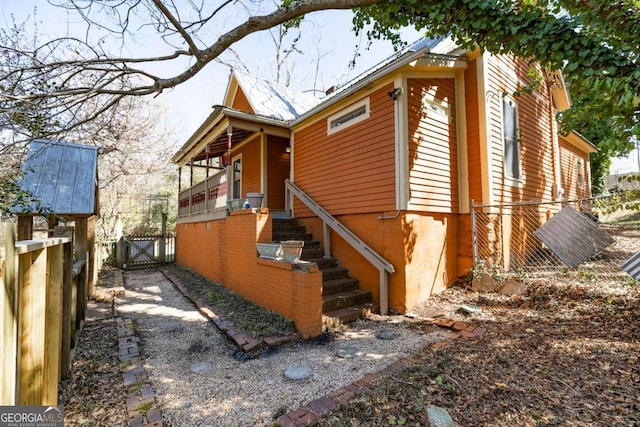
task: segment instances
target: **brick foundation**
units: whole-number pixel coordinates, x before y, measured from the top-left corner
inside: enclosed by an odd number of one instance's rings
[[[306,339],[322,333],[322,275],[316,266],[301,268],[294,264],[258,258],[256,250],[256,243],[271,242],[271,217],[266,210],[262,213],[246,210],[233,212],[226,218],[214,221],[183,224],[177,225],[177,262],[212,280],[222,284],[231,290],[260,305],[279,313],[295,322],[296,327]]]

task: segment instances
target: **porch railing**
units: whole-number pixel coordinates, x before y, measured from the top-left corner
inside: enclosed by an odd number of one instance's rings
[[[359,238],[345,226],[318,204],[308,195],[293,183],[289,179],[285,180],[286,196],[286,205],[290,215],[292,208],[292,201],[291,193],[295,196],[316,215],[323,221],[324,256],[330,256],[330,238],[329,227],[339,235],[375,267],[379,270],[379,275],[380,307],[381,314],[387,315],[388,311],[388,273],[394,273],[395,270],[392,264],[376,252]]]
[[[225,210],[227,204],[229,188],[228,187],[229,182],[227,167],[201,182],[179,193],[179,207],[178,216],[182,217],[209,212]]]

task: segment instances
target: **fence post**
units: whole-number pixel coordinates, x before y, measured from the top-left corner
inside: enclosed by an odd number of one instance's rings
[[[473,261],[474,268],[478,259],[477,236],[477,227],[475,213],[475,204],[473,199],[471,199],[470,206],[471,223],[472,233],[472,239]]]
[[[60,362],[60,378],[67,379],[70,372],[71,355],[75,334],[75,288],[73,285],[73,243],[64,243],[63,256],[63,276],[62,280],[63,286],[62,315],[62,348]]]
[[[47,248],[47,258],[46,303],[45,315],[46,317],[44,350],[45,354],[44,365],[44,380],[42,405],[57,406],[58,402],[58,382],[60,378],[60,366],[63,312],[62,314],[63,296],[63,243]]]
[[[125,263],[125,246],[124,237],[119,237],[121,238],[117,241],[116,248],[116,264],[118,268],[123,268]]]
[[[47,252],[45,249],[39,249],[19,255],[19,270],[18,275],[21,295],[19,305],[20,316],[19,329],[19,338],[20,342],[18,358],[19,362],[20,376],[18,387],[18,405],[42,405],[43,392],[45,337],[45,307]]]
[[[87,282],[88,266],[86,260],[77,260],[76,263],[81,264],[75,281],[76,289],[76,301],[75,324],[75,329],[80,330],[85,319],[85,314],[87,303]]]
[[[19,290],[16,285],[15,225],[11,224],[4,224],[5,243],[4,264],[4,272],[0,273],[0,294],[2,311],[2,326],[0,330],[1,335],[2,355],[0,368],[2,373],[0,381],[0,405],[16,405],[16,388],[18,379],[17,362],[17,347],[18,343],[17,328],[19,314],[18,309]]]
[[[167,230],[167,214],[162,212],[162,217],[161,236],[159,242],[159,246],[158,261],[161,263],[167,263],[166,254]]]

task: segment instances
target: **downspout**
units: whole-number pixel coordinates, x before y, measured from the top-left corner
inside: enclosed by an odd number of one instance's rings
[[[400,128],[399,97],[402,92],[402,87],[394,88],[394,90],[388,94],[393,99],[395,104],[394,108],[396,152],[395,151],[396,161],[396,166],[400,170],[399,166],[400,154],[401,153],[400,146],[400,137],[401,139]],[[380,220],[387,219],[394,219],[398,218],[401,212],[400,207],[400,194],[401,188],[400,171],[397,175],[396,192],[396,213],[392,215],[383,215],[376,217]]]

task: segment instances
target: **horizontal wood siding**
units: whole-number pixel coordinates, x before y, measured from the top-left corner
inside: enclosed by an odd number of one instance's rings
[[[571,144],[560,138],[559,144],[560,146],[560,156],[562,187],[564,190],[563,198],[568,199],[576,199],[590,197],[590,178],[588,165],[589,159],[588,154],[583,152]],[[582,159],[583,186],[578,186],[578,159]]]
[[[289,146],[289,140],[281,137],[268,136],[267,143],[267,203],[265,206],[271,209],[285,209],[285,196],[284,181],[289,177],[290,171],[290,153],[286,153],[286,147]]]
[[[492,177],[496,203],[506,203],[523,200],[551,199],[554,178],[553,163],[553,140],[551,118],[552,107],[546,82],[543,77],[540,87],[532,93],[513,97],[514,92],[523,88],[531,79],[526,75],[531,67],[530,62],[505,56],[492,56],[487,67],[489,74],[489,96],[492,160]],[[521,143],[521,161],[522,179],[518,185],[514,185],[504,176],[504,144],[502,136],[502,103],[504,94],[511,95],[518,105],[520,139]],[[537,73],[543,73],[538,66]]]
[[[408,105],[409,171],[410,205],[412,210],[448,213],[458,212],[458,172],[455,100],[455,79],[424,79],[408,79]],[[437,99],[445,102],[448,109],[448,117],[424,107],[423,97],[432,95]]]
[[[260,176],[261,172],[260,165],[261,159],[260,136],[257,136],[250,141],[239,148],[233,150],[232,154],[233,158],[242,152],[242,197],[246,197],[246,194],[250,192],[261,192],[261,183]]]
[[[294,136],[294,178],[297,185],[333,215],[343,214],[387,211],[395,209],[395,143],[394,102],[386,94],[393,89],[392,84],[386,86],[370,94],[370,118],[327,136],[327,119],[323,118],[296,132]],[[312,215],[302,204],[295,202],[296,216],[301,217]],[[352,103],[360,101],[365,98],[357,98]]]
[[[482,203],[482,183],[481,158],[479,132],[480,132],[479,119],[478,94],[477,67],[477,59],[470,61],[468,67],[465,71],[466,116],[467,130],[468,181],[469,191],[469,198],[478,203]]]
[[[233,101],[231,107],[237,110],[253,114],[255,113],[250,104],[246,96],[240,87],[238,86],[237,92]]]

